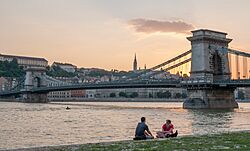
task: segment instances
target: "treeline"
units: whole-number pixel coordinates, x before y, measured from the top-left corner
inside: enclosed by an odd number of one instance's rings
[[[124,71],[113,70],[109,71],[102,69],[93,69],[88,73],[87,72],[86,76],[95,77],[110,76],[121,76],[119,77],[123,76],[126,76],[132,73]]]
[[[25,75],[25,72],[22,66],[19,66],[17,61],[18,60],[14,59],[11,61],[0,61],[0,76],[3,77],[21,77]],[[68,72],[62,69],[61,67],[57,66],[48,66],[46,69],[46,74],[52,77],[73,77],[80,76],[81,70],[79,70],[73,73],[72,72]],[[129,74],[129,72],[123,71],[119,71],[115,70],[109,71],[102,69],[92,69],[86,74],[84,75],[87,76],[93,77],[112,76],[124,76]]]
[[[47,75],[53,77],[73,77],[77,76],[77,73],[74,73],[68,72],[62,69],[61,67],[57,66],[53,66],[49,67],[48,65],[46,72]]]
[[[13,59],[13,60],[9,62],[10,61],[0,61],[0,77],[21,77],[25,75],[25,71],[24,71],[22,66],[21,68],[18,64],[16,59]]]

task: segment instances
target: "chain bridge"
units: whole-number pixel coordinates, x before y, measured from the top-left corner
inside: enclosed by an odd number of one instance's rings
[[[183,108],[238,108],[238,105],[234,97],[234,92],[237,87],[250,87],[250,66],[248,66],[249,62],[250,54],[240,50],[232,49],[228,46],[232,39],[227,38],[227,33],[203,29],[192,31],[192,36],[187,38],[191,43],[191,49],[173,58],[150,68],[151,69],[137,71],[128,76],[116,81],[99,83],[77,84],[69,84],[55,79],[46,75],[44,68],[30,68],[26,70],[26,75],[22,82],[14,89],[10,91],[0,93],[0,97],[11,97],[21,95],[24,102],[47,102],[47,93],[55,91],[61,91],[83,89],[109,89],[132,88],[182,88],[188,90],[188,97],[183,104]],[[154,75],[165,73],[163,72],[168,72],[174,75],[178,75],[179,79],[157,80],[151,80]]]

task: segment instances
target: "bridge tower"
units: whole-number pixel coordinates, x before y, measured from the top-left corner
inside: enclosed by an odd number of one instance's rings
[[[231,77],[229,66],[228,54],[227,50],[228,44],[233,40],[226,37],[227,33],[203,29],[192,31],[193,35],[194,36],[186,38],[191,42],[192,48],[192,60],[191,67],[190,78],[197,81],[202,80],[211,82],[211,83],[222,80],[229,80]],[[211,87],[194,87],[188,89],[189,99],[184,102],[183,107],[186,108],[237,108],[238,104],[235,102],[234,95],[234,89],[218,87],[219,88]]]
[[[48,102],[47,97],[47,93],[38,93],[40,94],[34,93],[33,94],[32,89],[42,87],[46,87],[47,85],[47,83],[44,77],[45,77],[45,68],[43,67],[30,67],[25,70],[26,72],[24,86],[23,94],[23,98],[24,102],[29,103],[44,103]]]

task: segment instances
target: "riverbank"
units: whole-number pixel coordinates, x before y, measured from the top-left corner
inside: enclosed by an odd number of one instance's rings
[[[129,151],[136,150],[149,150],[147,151],[153,150],[157,151],[158,150],[226,150],[230,151],[239,150],[250,150],[250,130],[245,132],[235,132],[219,134],[208,135],[200,136],[185,136],[174,138],[162,139],[158,139],[142,141],[131,141],[133,140],[125,141],[114,142],[100,143],[90,144],[74,145],[47,147],[34,148],[11,150],[14,151],[100,151],[107,151],[111,150],[118,151],[125,150]]]
[[[170,98],[172,99],[149,98],[76,98],[72,99],[62,98],[64,99],[60,99],[50,100],[50,102],[184,102],[184,99],[174,99]]]
[[[0,102],[21,102],[21,100],[13,99],[8,99],[0,98]]]
[[[153,98],[64,98],[60,99],[57,99],[49,100],[49,102],[184,102],[185,99],[171,99]],[[0,102],[22,102],[22,100],[14,99],[0,99]]]
[[[171,99],[153,98],[64,98],[62,99],[57,99],[49,100],[49,102],[183,102],[186,100],[184,99],[177,99],[171,98]],[[22,102],[22,100],[18,99],[4,99],[0,98],[0,102]],[[235,100],[238,102],[245,103],[249,103],[250,101],[250,99],[246,100]]]

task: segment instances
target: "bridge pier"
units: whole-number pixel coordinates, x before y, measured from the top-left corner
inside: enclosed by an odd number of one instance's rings
[[[238,105],[234,97],[234,89],[226,86],[216,86],[214,83],[217,81],[230,80],[231,76],[229,67],[228,52],[223,50],[228,49],[228,46],[232,39],[227,38],[227,33],[220,32],[203,29],[199,30],[193,31],[192,30],[193,36],[186,38],[191,42],[192,48],[192,62],[191,67],[190,78],[194,80],[190,82],[191,87],[188,90],[188,97],[189,99],[184,102],[183,107],[187,109],[205,108],[209,109],[216,108],[238,108]],[[210,81],[206,82],[204,87],[200,87],[199,81]],[[208,87],[205,85],[210,85]]]
[[[25,90],[23,93],[22,98],[23,98],[23,102],[28,103],[47,103],[48,101],[47,97],[47,93],[32,93],[31,90],[35,88],[44,87],[48,86],[47,85],[47,84],[43,77],[46,73],[44,72],[46,71],[44,67],[31,67],[26,69],[26,73],[24,86]]]
[[[226,88],[215,88],[211,89],[193,89],[188,90],[188,98],[183,104],[183,108],[186,109],[213,109],[220,108],[222,109],[238,108],[238,103],[235,101],[234,92],[235,89],[231,88],[232,89]]]
[[[48,93],[26,93],[24,94],[23,95],[23,102],[26,103],[48,103],[47,94]]]

